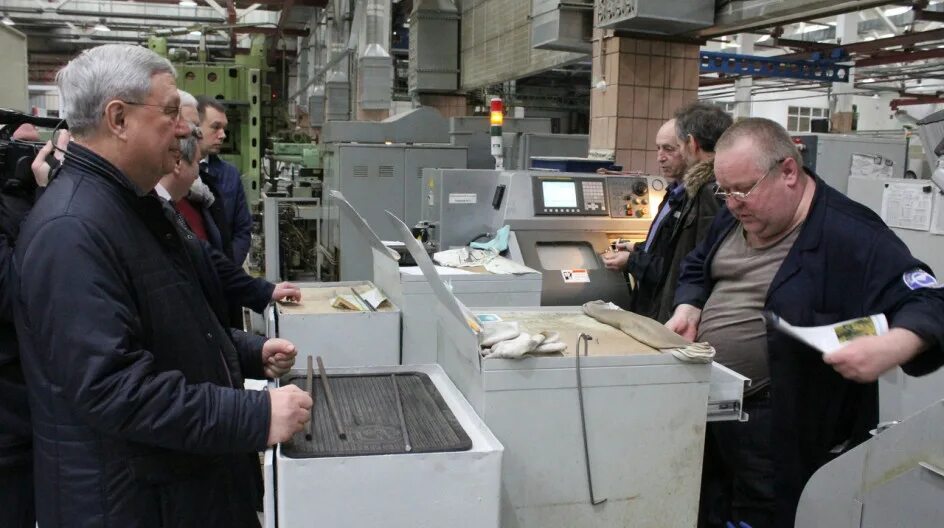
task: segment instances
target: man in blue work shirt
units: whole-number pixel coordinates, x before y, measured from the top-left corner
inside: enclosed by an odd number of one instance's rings
[[[618,252],[605,254],[602,259],[608,269],[625,271],[634,277],[636,286],[632,298],[631,310],[664,323],[672,316],[675,288],[683,258],[703,239],[719,207],[719,203],[714,194],[713,156],[715,142],[732,122],[731,117],[716,106],[700,103],[694,103],[677,110],[675,118],[665,123],[657,133],[656,142],[658,159],[663,176],[669,183],[665,197],[650,228],[645,242],[633,245],[621,244]]]
[[[210,97],[202,96],[197,98],[202,136],[200,150],[208,155],[200,167],[205,168],[213,182],[208,182],[220,192],[218,199],[222,199],[227,225],[219,227],[228,230],[232,238],[232,258],[234,263],[241,266],[248,255],[251,239],[252,221],[239,170],[233,165],[221,159],[219,155],[226,133],[228,123],[224,105]]]
[[[715,167],[720,193],[728,205],[718,215],[704,241],[685,260],[676,293],[676,311],[666,326],[683,336],[712,343],[717,353],[716,360],[751,377],[766,395],[765,401],[744,405],[751,418],[747,423],[710,424],[708,439],[719,445],[724,468],[729,471],[727,520],[748,522],[753,528],[792,527],[800,494],[809,477],[826,462],[866,439],[878,420],[877,377],[899,364],[909,374],[920,375],[935,371],[944,361],[944,291],[927,266],[916,259],[874,212],[839,193],[801,165],[801,159],[786,130],[770,120],[753,118],[735,124],[718,140]],[[819,326],[879,313],[888,317],[890,331],[884,335],[859,337],[828,356],[766,327],[762,313],[773,312],[795,326]]]

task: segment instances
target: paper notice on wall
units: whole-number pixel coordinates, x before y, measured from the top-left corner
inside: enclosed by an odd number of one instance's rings
[[[932,208],[934,199],[933,186],[929,183],[919,183],[887,183],[884,188],[881,211],[881,217],[888,226],[909,229],[928,231],[931,224]]]
[[[869,154],[852,154],[850,170],[850,176],[856,176],[876,179],[883,178],[893,178],[894,164],[892,160],[879,155]]]
[[[930,230],[931,233],[937,235],[944,235],[944,193],[938,189],[935,189],[934,196],[934,208]]]

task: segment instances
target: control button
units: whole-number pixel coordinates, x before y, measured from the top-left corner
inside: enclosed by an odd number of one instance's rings
[[[648,189],[648,185],[643,181],[638,181],[633,184],[632,189],[633,193],[639,195],[643,195],[647,193]]]
[[[635,216],[638,218],[642,218],[644,215],[644,211],[642,210],[636,210],[635,212]]]
[[[649,202],[647,198],[642,198],[640,202],[640,203],[644,205],[648,205]]]

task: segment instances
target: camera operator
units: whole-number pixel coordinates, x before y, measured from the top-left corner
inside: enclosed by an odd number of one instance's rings
[[[12,256],[20,224],[49,180],[51,166],[57,166],[62,154],[46,159],[53,149],[52,142],[48,142],[32,162],[32,181],[29,173],[19,174],[0,183],[0,526],[14,528],[33,528],[35,524],[32,457],[32,436],[26,390],[20,362],[13,319]],[[24,123],[10,136],[14,141],[38,142],[39,138],[34,126]],[[62,132],[57,143],[63,151],[69,140],[68,132]]]

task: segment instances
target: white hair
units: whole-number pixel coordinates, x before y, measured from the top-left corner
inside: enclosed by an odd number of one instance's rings
[[[87,135],[98,127],[104,115],[105,106],[112,100],[121,99],[140,103],[150,94],[151,78],[154,74],[167,73],[176,76],[176,71],[168,60],[144,47],[131,45],[110,44],[88,49],[72,60],[57,73],[56,80],[59,89],[64,116],[72,133],[78,136]]]
[[[178,89],[178,93],[180,100],[179,107],[190,106],[196,108],[198,107],[198,103],[196,98],[188,92]]]

